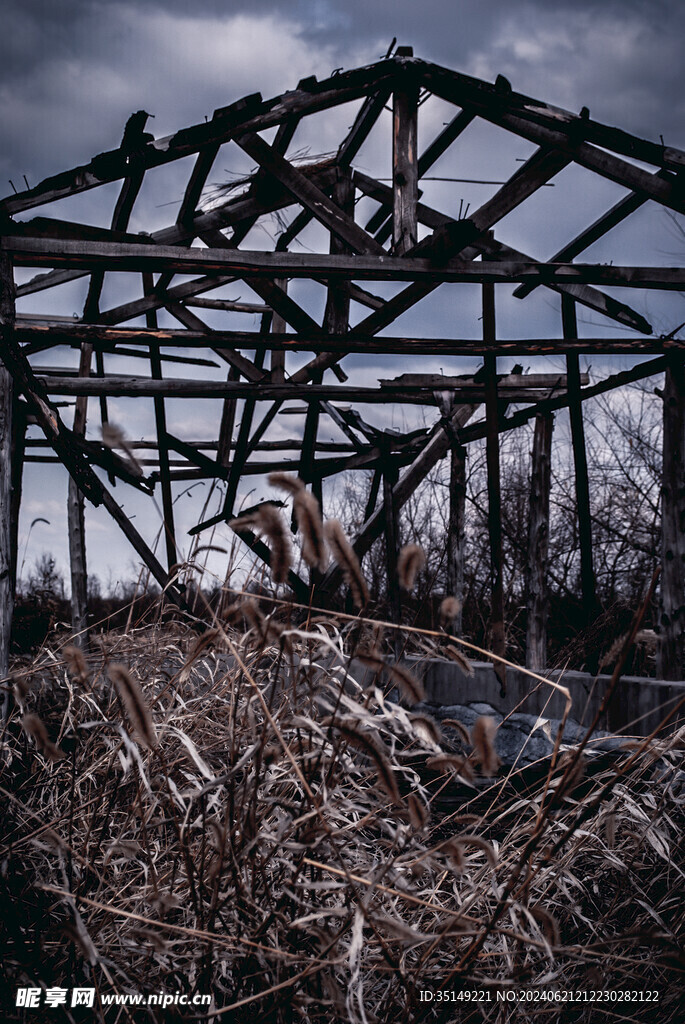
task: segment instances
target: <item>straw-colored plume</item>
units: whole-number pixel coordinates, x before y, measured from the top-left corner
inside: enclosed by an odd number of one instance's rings
[[[106,422],[102,424],[102,439],[105,446],[111,449],[120,449],[125,452],[131,472],[138,476],[143,476],[143,469],[135,456],[131,447],[124,434],[123,430],[112,423]]]
[[[420,831],[426,827],[430,819],[430,811],[424,801],[414,793],[409,793],[407,801],[410,823],[415,830]]]
[[[399,553],[397,567],[399,581],[402,588],[408,591],[412,590],[415,584],[417,575],[426,564],[426,557],[422,548],[418,545],[413,543],[403,546]]]
[[[39,752],[49,761],[55,762],[65,757],[64,753],[50,738],[46,727],[37,714],[30,713],[23,716],[21,720],[22,727],[28,736],[32,738]]]
[[[481,716],[475,722],[471,731],[471,741],[483,774],[490,777],[496,773],[501,763],[495,749],[494,738],[497,728],[495,720],[488,716]]]
[[[287,581],[289,570],[292,564],[292,548],[288,531],[282,517],[274,506],[269,504],[264,504],[254,512],[230,521],[228,525],[240,532],[241,528],[253,528],[258,532],[266,536],[269,543],[271,576],[275,583],[283,583]]]
[[[268,483],[272,486],[285,491],[295,496],[301,493],[305,490],[305,484],[300,478],[281,472],[273,472],[268,475]]]
[[[325,570],[327,562],[327,555],[324,530],[319,504],[315,496],[309,491],[302,489],[295,494],[293,506],[298,529],[302,537],[302,555],[307,565],[320,571]]]
[[[441,624],[445,629],[449,629],[459,614],[462,606],[460,601],[456,598],[452,596],[448,596],[440,603],[439,614]]]
[[[137,740],[148,748],[154,748],[158,742],[151,714],[144,697],[140,686],[123,664],[112,664],[107,667],[108,675],[113,684],[124,707],[132,730]]]
[[[359,561],[339,521],[334,519],[327,521],[324,528],[325,536],[332,554],[343,573],[343,577],[350,588],[354,602],[358,608],[362,608],[368,602],[369,596],[368,588],[362,573]]]
[[[70,676],[84,685],[88,679],[87,663],[81,649],[73,645],[64,648],[62,653]]]
[[[463,673],[470,677],[474,676],[474,669],[469,659],[464,655],[462,651],[453,644],[446,644],[442,649],[445,655],[459,666]]]
[[[378,780],[380,784],[394,804],[399,804],[401,800],[395,775],[392,769],[387,750],[381,741],[364,730],[359,725],[354,719],[335,719],[335,727],[349,744],[353,745],[365,752],[372,760],[377,770]]]

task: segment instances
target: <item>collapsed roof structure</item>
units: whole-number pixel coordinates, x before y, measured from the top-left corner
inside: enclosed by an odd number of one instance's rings
[[[195,532],[231,517],[242,476],[291,467],[320,495],[322,479],[349,469],[374,470],[374,483],[354,548],[361,558],[385,532],[390,582],[396,553],[397,513],[439,460],[451,452],[456,473],[464,444],[486,437],[492,579],[491,621],[494,654],[504,653],[498,435],[533,419],[536,423],[531,520],[528,638],[530,666],[544,667],[546,534],[552,413],[569,408],[574,453],[583,597],[593,607],[594,578],[582,402],[623,384],[665,372],[661,672],[664,678],[683,678],[685,532],[683,346],[677,336],[657,337],[643,315],[613,295],[614,288],[685,290],[685,268],[581,262],[585,251],[650,201],[677,213],[685,213],[685,153],[630,134],[517,93],[502,76],[492,85],[413,57],[411,48],[401,47],[392,56],[361,69],[301,81],[295,90],[265,101],[258,93],[216,110],[211,118],[161,139],[146,131],[146,112],[131,116],[119,147],[0,202],[0,302],[3,368],[0,372],[0,536],[1,674],[5,673],[13,588],[22,460],[35,457],[36,440],[25,443],[26,422],[35,423],[70,475],[69,525],[75,626],[85,627],[85,563],[83,499],[106,508],[161,586],[181,602],[182,593],[169,571],[178,560],[172,489],[175,481],[210,478],[226,485],[221,515],[196,524]],[[498,239],[499,223],[573,164],[626,190],[618,202],[543,261]],[[421,183],[438,160],[477,122],[486,122],[525,141],[533,150],[478,208],[445,213],[422,202]],[[385,333],[398,318],[445,286],[478,286],[482,295],[482,335],[476,339]],[[153,399],[156,436],[144,444],[154,456],[147,476],[109,446],[86,436],[87,399],[98,398],[101,423],[107,425],[109,399],[125,396]],[[187,157],[193,160],[175,222],[143,234],[129,230],[134,206],[151,171]],[[498,338],[494,294],[505,284],[522,300],[542,289],[560,304],[558,337]],[[115,480],[163,497],[167,563],[163,565],[111,492]],[[333,156],[304,160],[292,156],[292,141],[310,117],[355,103],[354,119]],[[170,398],[222,399],[223,411],[212,438],[199,442],[180,436],[169,410]],[[342,360],[353,354],[411,357],[414,372],[361,387],[347,385]],[[417,403],[437,409],[428,428],[403,433],[366,423],[358,406]],[[109,228],[54,217],[61,201],[118,183]],[[392,178],[386,183],[357,165],[358,154],[388,106],[392,113]],[[25,298],[50,289],[50,297],[80,278],[88,285],[82,316],[22,312]],[[257,167],[238,187],[207,194],[208,178],[226,144],[235,144]],[[637,355],[633,367],[590,384],[578,364],[581,353]],[[497,357],[561,355],[565,374],[498,373]],[[293,401],[304,404],[296,461],[278,456],[289,444],[268,434]],[[431,95],[454,108],[451,116],[419,154],[417,128],[422,106]],[[483,357],[477,374],[450,376],[419,372],[421,358],[435,355]],[[578,337],[578,306],[625,330],[618,336]],[[161,373],[168,362],[224,367],[224,372],[186,379]],[[269,252],[255,248],[253,230],[278,211],[280,230]],[[102,288],[110,275],[125,276],[132,298],[107,308]],[[145,377],[106,371],[106,359],[124,354],[150,367]],[[289,283],[304,281],[323,291],[323,316],[316,316]],[[314,221],[324,228],[322,252],[292,247]],[[318,604],[341,583],[335,565],[315,583]],[[457,563],[461,508],[455,503],[450,524],[451,562]],[[289,581],[296,598],[310,601],[312,581],[291,571]],[[251,289],[254,301],[226,298],[220,289],[238,280]],[[232,329],[236,312],[262,316],[255,330]],[[45,369],[34,357],[53,348],[62,363]],[[334,423],[341,441],[322,440],[321,420]],[[75,398],[74,421],[66,424],[59,399]],[[268,561],[268,549],[247,530],[241,537]],[[17,284],[14,270],[34,267],[34,276]],[[80,354],[77,374],[63,354],[75,348]],[[374,281],[393,285],[384,296],[374,292]],[[163,310],[177,326],[158,325]],[[486,418],[473,421],[480,405]]]

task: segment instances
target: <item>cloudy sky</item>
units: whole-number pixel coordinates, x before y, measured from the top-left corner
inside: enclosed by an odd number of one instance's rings
[[[516,90],[577,112],[587,105],[594,118],[671,146],[685,148],[685,91],[683,87],[682,41],[685,36],[685,5],[675,0],[428,0],[249,0],[138,0],[5,0],[0,45],[0,195],[30,184],[117,145],[130,112],[144,108],[156,116],[148,126],[159,137],[211,116],[214,109],[258,90],[265,98],[296,86],[300,78],[313,74],[322,79],[338,68],[348,69],[382,58],[392,39],[414,47],[415,55],[490,81],[504,74]],[[53,548],[65,566],[63,510],[67,484],[53,472],[28,471],[22,533],[25,542],[31,519],[47,513],[51,526],[37,525],[27,550],[27,564],[44,549]],[[568,231],[587,223],[623,195],[605,183],[585,192],[577,184],[572,203],[558,204],[559,191],[541,189],[540,204],[556,202],[555,216],[561,216]],[[648,238],[653,252],[641,262],[671,262],[679,240],[669,233],[664,213],[656,210],[651,219],[638,217],[623,239],[628,262],[636,262],[641,242]],[[128,573],[129,553],[108,543],[107,519],[89,512],[89,558],[99,575]],[[554,239],[534,236],[529,224],[512,219],[534,256],[549,256]],[[676,310],[644,308],[656,325],[671,326]],[[156,208],[157,227],[174,220],[174,209]],[[529,155],[525,145],[507,155],[511,162]],[[480,151],[488,159],[491,150],[484,135]],[[443,331],[437,306],[433,333]],[[526,332],[521,324],[512,324],[510,336]],[[439,206],[438,185],[429,201]],[[90,216],[97,200],[88,193]],[[322,138],[319,152],[335,139]],[[441,111],[431,114],[439,129]],[[514,169],[497,167],[497,176]],[[226,171],[241,170],[239,160]],[[594,258],[613,258],[599,250]],[[65,208],[58,216],[76,216]],[[540,209],[551,219],[552,207]]]

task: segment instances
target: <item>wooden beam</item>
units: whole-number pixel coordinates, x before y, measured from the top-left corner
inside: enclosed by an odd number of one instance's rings
[[[74,478],[70,476],[68,481],[67,516],[71,587],[71,618],[74,644],[85,649],[88,647],[87,568],[85,525],[85,514],[83,496]],[[77,397],[72,428],[74,435],[84,438],[86,428],[88,396],[83,395]],[[82,345],[79,364],[79,379],[87,379],[90,375],[93,350],[91,345],[86,342]]]
[[[671,358],[667,364],[663,394],[663,478],[661,507],[662,515],[660,628],[657,671],[658,677],[667,680],[685,680],[685,366],[681,358]]]
[[[535,419],[531,472],[528,535],[528,555],[526,588],[527,602],[526,668],[542,672],[547,666],[547,622],[549,610],[547,579],[551,477],[551,457],[554,420],[552,413],[539,413]]]
[[[161,271],[166,269],[185,274],[201,271],[225,277],[224,283],[234,277],[271,279],[281,276],[300,278],[318,277],[369,280],[428,282],[433,288],[442,283],[511,283],[531,281],[554,287],[594,284],[678,291],[685,290],[685,267],[651,267],[579,264],[547,264],[531,260],[520,252],[510,259],[507,254],[516,252],[498,243],[484,247],[505,257],[481,263],[455,259],[442,265],[424,257],[356,256],[246,251],[226,249],[183,249],[157,246],[64,240],[57,251],[43,240],[10,236],[3,239],[2,246],[21,266],[46,264],[82,267],[91,271],[100,267],[117,272]]]
[[[582,304],[634,329],[649,334],[652,328],[644,318],[629,307],[584,284],[558,284],[540,281],[556,291],[568,291]],[[372,334],[381,328],[374,325],[388,326],[399,314],[396,309],[402,312],[429,292],[422,283],[404,291],[386,304],[387,308],[378,312],[374,317],[356,326],[359,331],[364,325]],[[472,259],[484,252],[497,259],[531,259],[522,253],[507,246],[484,234],[479,238],[476,245],[462,249],[461,259]],[[386,197],[386,201],[390,202],[392,193],[389,187],[356,171],[354,181],[360,190],[377,198]],[[433,229],[461,223],[419,203],[417,209],[419,220]]]
[[[496,355],[490,353],[484,357],[486,424],[486,449],[488,508],[488,531],[490,543],[491,569],[491,603],[489,627],[490,646],[495,658],[493,666],[500,683],[501,697],[506,696],[506,669],[503,663],[495,659],[505,657],[506,651],[504,620],[504,600],[500,466],[499,437],[499,420]],[[485,284],[482,289],[483,335],[493,341],[496,337],[495,320],[495,299],[493,286]]]
[[[651,173],[616,155],[619,151],[635,159],[680,172],[685,161],[685,154],[646,141],[532,99],[511,92],[506,94],[485,83],[459,75],[438,66],[425,64],[422,71],[423,84],[441,98],[461,105],[467,103],[482,117],[540,145],[568,151],[575,162],[634,191],[643,191],[648,197],[683,213],[685,208],[676,174],[672,174],[668,180],[658,180]]]
[[[491,349],[502,355],[557,355],[572,351],[584,354],[652,354],[685,349],[685,338],[629,335],[625,337],[545,338],[497,339],[493,347],[483,339],[398,336],[370,336],[352,329],[342,337],[331,337],[321,328],[314,332],[261,334],[257,331],[232,331],[212,330],[211,348],[256,349],[321,352],[426,355],[478,355]],[[209,348],[206,332],[168,328],[156,329],[152,332],[146,328],[112,326],[105,324],[86,324],[76,321],[65,323],[55,321],[37,322],[23,316],[17,316],[15,334],[17,340],[30,347],[29,354],[59,345],[79,345],[86,340],[95,347],[106,345],[105,351],[116,351],[116,346],[148,345],[154,342],[164,347]],[[170,355],[162,354],[162,359],[170,359]]]
[[[325,309],[323,327],[327,336],[346,335],[349,325],[350,296],[346,288],[335,282],[328,282],[327,300]],[[320,411],[319,403],[309,403],[305,423],[299,476],[305,481],[311,483],[321,506],[322,500],[321,481],[311,474],[318,430]],[[333,188],[332,200],[346,216],[352,217],[354,212],[354,188],[349,175],[343,175]],[[332,254],[349,252],[349,247],[331,231],[330,240],[330,250]],[[324,374],[317,374],[314,378],[314,383],[320,382]]]
[[[597,612],[597,604],[592,541],[592,528],[587,458],[581,400],[579,358],[577,354],[567,354],[566,359],[568,386],[570,425],[575,475],[580,555],[580,570],[583,612],[582,617],[587,625],[593,621]],[[568,337],[577,336],[577,328],[575,304],[570,296],[563,295],[562,300],[562,319],[564,335]]]
[[[7,680],[9,671],[9,653],[12,618],[14,603],[13,568],[15,561],[12,550],[11,508],[12,502],[12,463],[11,456],[13,429],[14,384],[10,369],[4,361],[0,368],[0,680]],[[14,281],[12,263],[7,255],[0,253],[0,328],[2,339],[3,361],[5,349],[11,341],[14,317]],[[10,700],[8,689],[2,697],[2,725],[6,723],[9,712]]]
[[[609,210],[573,239],[553,256],[549,262],[571,262],[583,251],[638,209],[648,200],[645,195],[637,193],[632,193],[622,199]],[[521,285],[513,293],[518,298],[524,298],[533,291],[536,286],[528,285]]]
[[[451,625],[451,631],[461,632],[463,619],[462,612],[464,597],[464,570],[466,550],[466,470],[467,450],[462,446],[453,442],[450,447],[450,475],[448,525],[446,541],[446,563],[447,595],[455,597],[459,602],[459,610]],[[454,406],[452,402],[452,409],[450,420],[454,415]]]
[[[336,163],[342,168],[349,167],[363,144],[385,106],[391,89],[387,86],[373,93],[364,100],[347,136],[339,146],[336,157]]]
[[[418,163],[418,178],[423,177],[444,152],[461,134],[473,120],[475,116],[473,112],[462,110],[447,124],[419,158]],[[392,224],[391,207],[381,198],[379,208],[366,225],[366,230],[370,232],[376,232],[375,237],[382,244],[392,231]]]
[[[398,82],[393,93],[393,255],[402,256],[417,244],[418,161],[417,144],[418,85],[414,79]]]
[[[256,134],[249,134],[235,139],[238,145],[254,159],[265,170],[276,177],[287,190],[318,220],[355,253],[385,255],[385,250],[350,217],[342,212],[329,197]]]
[[[168,571],[179,561],[175,527],[173,499],[170,477],[170,464],[165,401],[162,395],[154,398],[155,425],[159,458],[160,485],[162,496],[163,527]],[[152,378],[162,380],[162,371],[159,342],[152,339],[148,349]],[[157,312],[151,309],[145,313],[147,328],[153,335],[158,329]],[[152,275],[146,274],[143,277],[143,291],[146,296],[155,289]]]
[[[377,404],[407,403],[433,406],[434,402],[432,389],[408,387],[404,385],[373,388],[344,385],[312,384],[302,387],[291,379],[283,384],[166,378],[162,381],[144,377],[109,375],[104,378],[85,378],[47,374],[39,370],[37,378],[48,393],[61,396],[91,395],[113,397],[151,397],[160,396],[183,399],[236,397],[259,401],[277,401],[296,400],[306,402],[335,401]],[[550,388],[511,387],[504,391],[502,397],[504,401],[535,403],[551,397],[560,390],[556,387]],[[481,403],[485,396],[484,384],[466,384],[452,388],[456,401]]]
[[[398,575],[399,527],[399,512],[394,497],[394,491],[398,478],[397,468],[387,450],[382,456],[381,461],[383,484],[383,510],[385,521],[386,588],[390,620],[398,624],[401,620],[401,596]],[[395,655],[399,656],[399,642],[395,638]]]

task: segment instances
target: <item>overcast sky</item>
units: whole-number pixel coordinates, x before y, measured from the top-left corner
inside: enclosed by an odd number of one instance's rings
[[[32,187],[45,176],[87,161],[98,152],[117,147],[128,115],[141,107],[156,115],[148,127],[159,137],[211,116],[214,109],[258,90],[265,98],[296,86],[300,78],[373,62],[383,56],[394,36],[400,45],[413,45],[415,55],[491,81],[503,73],[516,90],[574,111],[589,107],[592,117],[670,146],[685,148],[682,42],[685,37],[685,5],[677,0],[460,0],[248,0],[140,0],[4,0],[0,44],[0,195],[24,187],[24,175]],[[27,562],[51,546],[65,566],[63,509],[67,486],[54,472],[28,472],[22,534],[25,540],[30,519],[49,511],[51,526],[37,525],[28,550]],[[106,518],[89,513],[89,559],[101,575],[128,569],[129,554],[109,544]],[[574,209],[584,224],[614,202],[618,194],[601,182],[596,191],[577,191],[566,209],[558,205],[559,190],[541,190],[540,203],[557,201],[558,215],[570,222]],[[640,241],[664,226],[663,212],[650,220],[636,218],[633,235],[625,234],[626,253],[635,253]],[[511,219],[538,256],[550,256],[546,241],[521,220]],[[643,262],[674,262],[666,250],[653,243],[652,257]],[[672,324],[671,314],[653,308],[643,310],[657,323]],[[158,210],[159,223],[173,222],[175,210]],[[510,152],[511,161],[525,157],[530,148]],[[323,138],[319,152],[336,140]],[[480,153],[490,153],[485,136]]]

